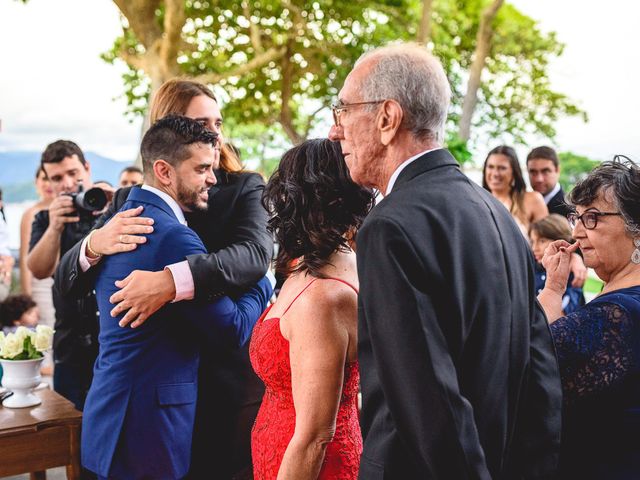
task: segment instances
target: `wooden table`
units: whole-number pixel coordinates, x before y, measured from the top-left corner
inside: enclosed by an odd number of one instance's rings
[[[82,415],[70,402],[51,390],[46,389],[34,392],[43,400],[41,404],[32,408],[11,409],[0,406],[0,477],[32,472],[32,478],[44,478],[46,469],[59,466],[66,466],[68,479],[75,480],[80,478],[80,431]]]

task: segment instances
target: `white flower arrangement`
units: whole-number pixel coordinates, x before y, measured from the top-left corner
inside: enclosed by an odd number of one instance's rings
[[[9,360],[26,360],[35,359],[43,357],[43,353],[51,348],[53,338],[54,330],[48,326],[38,325],[34,330],[21,326],[14,332],[6,335],[0,331],[0,359]]]

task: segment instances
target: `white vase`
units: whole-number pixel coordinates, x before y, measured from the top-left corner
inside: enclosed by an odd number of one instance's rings
[[[41,380],[40,369],[44,358],[27,360],[10,360],[0,359],[0,363],[3,370],[2,385],[13,392],[13,395],[5,399],[2,403],[3,407],[16,408],[32,407],[41,403],[41,399],[32,393],[32,389],[40,384]]]

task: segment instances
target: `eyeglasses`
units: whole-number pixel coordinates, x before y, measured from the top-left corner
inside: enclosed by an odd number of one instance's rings
[[[342,103],[336,104],[331,106],[334,122],[335,126],[341,126],[339,118],[342,112],[346,110],[351,107],[365,105],[367,105],[383,103],[386,100],[376,100],[374,101],[357,102],[346,104]]]
[[[567,216],[570,225],[573,229],[577,224],[578,220],[580,220],[585,228],[586,229],[591,230],[596,228],[598,221],[598,217],[603,216],[619,216],[622,214],[618,212],[605,212],[591,211],[587,211],[580,215],[575,212],[569,213]]]

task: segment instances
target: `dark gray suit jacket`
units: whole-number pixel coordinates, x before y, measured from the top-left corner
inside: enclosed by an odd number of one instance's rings
[[[507,211],[497,200],[462,174],[455,159],[444,149],[425,154],[402,170],[391,193],[374,208],[358,234],[359,312],[359,355],[363,401],[361,422],[364,444],[360,472],[361,480],[394,479],[519,479],[552,478],[557,465],[561,422],[561,385],[554,348],[546,319],[535,297],[533,262],[527,243]]]

